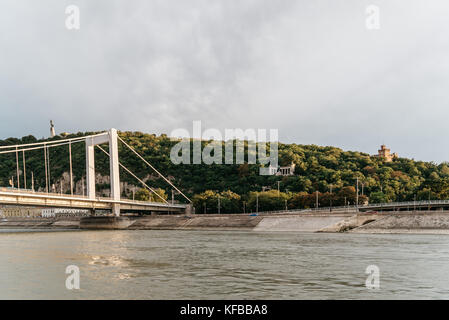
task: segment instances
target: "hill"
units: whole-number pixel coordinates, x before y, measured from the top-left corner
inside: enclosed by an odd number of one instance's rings
[[[217,200],[219,196],[222,200],[220,206],[225,213],[246,210],[255,210],[255,206],[259,204],[259,210],[273,210],[285,208],[308,207],[315,206],[317,191],[319,206],[342,205],[355,202],[355,190],[356,178],[359,178],[360,202],[373,202],[413,200],[442,199],[449,199],[449,167],[447,163],[438,164],[402,158],[398,158],[390,163],[361,152],[346,151],[333,147],[325,147],[313,145],[279,144],[279,161],[281,165],[295,164],[295,174],[291,176],[259,176],[259,165],[245,164],[237,165],[173,164],[170,159],[170,150],[177,142],[164,135],[145,134],[140,132],[121,132],[120,136],[131,145],[152,164],[189,196],[194,198],[198,212],[217,212]],[[63,146],[49,149],[50,167],[50,185],[58,192],[69,193],[68,175],[69,167],[68,146]],[[120,158],[122,163],[138,176],[145,179],[153,187],[163,189],[170,198],[171,190],[164,181],[155,174],[130,151],[120,145]],[[36,190],[45,190],[45,176],[44,153],[41,149],[26,152],[26,168],[28,188],[31,184],[31,171],[34,176],[34,185]],[[85,170],[84,143],[72,144],[73,170],[77,193],[81,194]],[[100,194],[107,195],[109,191],[108,177],[109,173],[109,159],[97,148],[96,153],[97,187]],[[0,154],[0,186],[8,186],[11,178],[16,182],[16,154]],[[124,197],[131,197],[134,186],[140,187],[138,181],[121,169],[122,189]],[[0,141],[0,146],[63,139],[59,136],[51,139],[39,140],[32,136],[20,138],[10,138]],[[68,135],[63,138],[78,137],[93,134],[93,131]],[[19,152],[19,166],[22,173],[22,154]],[[21,185],[23,188],[23,174],[21,173]],[[175,198],[181,200],[180,196],[176,194]],[[278,180],[280,192],[277,192]]]

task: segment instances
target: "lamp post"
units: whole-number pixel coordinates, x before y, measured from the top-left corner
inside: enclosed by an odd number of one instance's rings
[[[257,191],[256,193],[256,213],[258,213],[259,205],[259,196]]]

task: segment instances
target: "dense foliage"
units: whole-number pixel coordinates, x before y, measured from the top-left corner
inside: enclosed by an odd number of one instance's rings
[[[204,202],[207,212],[216,212],[218,204],[217,197],[221,198],[221,212],[243,211],[243,206],[254,211],[257,202],[260,210],[279,210],[288,207],[314,207],[316,203],[316,192],[318,192],[319,206],[328,206],[332,200],[333,205],[342,205],[355,202],[355,190],[356,178],[360,180],[359,189],[360,201],[379,202],[413,200],[442,199],[449,199],[449,163],[438,164],[399,158],[389,163],[364,153],[348,151],[333,147],[322,147],[314,145],[279,144],[279,157],[280,165],[296,164],[295,176],[259,176],[259,164],[253,164],[173,164],[170,159],[170,150],[179,141],[172,141],[165,135],[158,136],[139,132],[121,132],[120,136],[132,146],[185,193],[195,201],[198,213],[204,211]],[[171,187],[119,142],[120,159],[123,164],[153,187],[165,190],[165,194],[171,196]],[[34,175],[35,189],[45,189],[45,180],[44,153],[42,149],[26,151],[26,168],[27,180],[31,182],[31,171]],[[50,185],[56,184],[69,169],[68,146],[50,148]],[[0,154],[0,186],[8,186],[11,178],[16,179],[16,153]],[[85,175],[85,146],[83,142],[72,144],[73,168],[75,182],[79,182]],[[96,171],[103,176],[109,176],[109,162],[107,156],[96,148]],[[0,145],[6,145],[30,143],[38,141],[34,136],[27,136],[20,139],[12,138],[0,141]],[[125,171],[121,170],[121,181],[141,187],[137,181]],[[18,156],[21,178],[23,180],[22,165],[22,152]],[[89,132],[70,135],[67,137],[75,137],[93,134]],[[97,188],[109,188],[108,183],[98,183]],[[176,193],[175,200],[181,201],[182,197]],[[132,197],[129,192],[123,196]],[[202,141],[203,147],[209,142]],[[63,139],[59,136],[52,139]],[[280,189],[278,194],[278,180]]]
[[[167,201],[167,196],[165,192],[165,190],[159,188],[153,189],[154,193],[149,190],[145,188],[139,188],[135,193],[132,198],[134,200],[141,201],[162,202]]]

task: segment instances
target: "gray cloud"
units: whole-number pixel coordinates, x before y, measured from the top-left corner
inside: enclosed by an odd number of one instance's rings
[[[21,1],[5,0],[0,11],[0,103],[2,114],[1,138],[31,134],[47,136],[49,119],[53,119],[59,131],[103,130],[110,127],[159,133],[169,133],[176,128],[191,128],[193,120],[202,120],[204,126],[219,128],[278,128],[282,141],[308,144],[333,145],[348,149],[375,153],[380,143],[385,143],[401,155],[424,160],[449,161],[449,144],[445,138],[449,96],[449,43],[447,39],[449,3],[435,0],[430,6],[419,0],[409,1],[344,1],[325,0],[317,1],[262,0],[226,1],[195,0],[189,1],[105,1]],[[65,7],[70,4],[79,5],[81,12],[81,30],[69,32],[65,27]],[[365,8],[370,3],[380,7],[381,30],[369,31],[365,28]]]

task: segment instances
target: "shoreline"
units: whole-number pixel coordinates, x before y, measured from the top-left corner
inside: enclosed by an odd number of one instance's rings
[[[68,218],[11,218],[0,221],[0,229],[61,230],[192,230],[215,231],[213,230],[230,231],[275,232],[350,233],[369,234],[432,234],[436,235],[449,234],[449,211],[423,211],[421,212],[386,212],[358,213],[354,212],[338,213],[319,213],[314,214],[306,213],[281,214],[250,216],[249,214],[221,215],[193,215],[189,216],[171,215],[161,215],[141,217],[123,217],[117,218],[108,216],[102,217]]]

